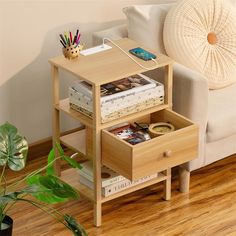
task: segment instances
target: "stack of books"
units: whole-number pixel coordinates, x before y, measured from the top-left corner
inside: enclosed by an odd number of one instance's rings
[[[102,166],[101,174],[102,180],[102,195],[106,197],[115,193],[119,192],[128,188],[142,183],[157,177],[158,173],[146,176],[140,179],[133,181],[127,180],[124,176],[120,175],[112,170],[105,166]],[[91,161],[87,161],[81,164],[83,168],[79,170],[78,169],[80,183],[81,183],[92,189],[94,189],[93,169]]]
[[[101,101],[100,99],[101,107],[101,119],[103,123],[111,120],[119,118],[123,116],[157,105],[164,103],[164,85],[142,74],[138,74],[132,76],[121,79],[107,84],[101,85]],[[93,107],[92,86],[85,81],[76,81],[73,86],[69,87],[69,99],[71,108],[75,109],[83,113],[88,116],[93,117]]]

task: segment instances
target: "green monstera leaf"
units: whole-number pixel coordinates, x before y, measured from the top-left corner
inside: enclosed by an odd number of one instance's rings
[[[45,203],[53,204],[67,201],[71,199],[79,199],[79,194],[76,190],[66,183],[64,182],[59,178],[55,176],[51,175],[42,175],[38,174],[28,178],[27,181],[28,185],[31,186],[37,187],[35,192],[32,191],[30,194],[31,194],[37,199]]]
[[[5,166],[3,165],[8,164],[9,168],[15,171],[18,171],[24,168],[25,166],[28,150],[28,144],[25,138],[21,136],[18,132],[16,127],[7,122],[6,123],[0,126],[0,166]]]

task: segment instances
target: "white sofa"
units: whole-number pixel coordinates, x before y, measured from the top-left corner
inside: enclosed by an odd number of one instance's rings
[[[236,84],[217,90],[209,90],[208,88],[207,79],[200,74],[187,68],[175,62],[174,67],[174,77],[173,100],[173,109],[177,112],[189,118],[199,124],[200,128],[199,153],[198,158],[186,164],[185,167],[187,176],[190,171],[197,169],[233,154],[236,153]],[[125,37],[129,37],[141,43],[147,47],[165,53],[164,46],[162,40],[162,32],[164,20],[167,12],[171,5],[164,4],[166,5],[155,5],[155,8],[161,7],[155,12],[159,15],[149,19],[155,22],[146,22],[147,26],[139,25],[138,24],[142,15],[140,12],[142,8],[141,5],[137,12],[133,14],[136,19],[136,25],[130,17],[132,17],[132,11],[128,18],[128,27],[132,27],[129,32],[126,24],[117,26],[100,32],[94,33],[93,38],[95,44],[101,44],[103,37],[108,37],[114,40]],[[140,28],[149,26],[158,28],[159,38],[160,42],[157,46],[153,43],[140,37],[138,32],[136,36],[133,32],[137,26],[141,30]]]

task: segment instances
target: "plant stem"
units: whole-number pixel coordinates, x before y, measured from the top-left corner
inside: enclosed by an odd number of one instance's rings
[[[38,170],[32,172],[26,176],[22,179],[13,184],[9,185],[8,188],[17,186],[18,185],[26,180],[31,177],[35,175],[40,173],[41,172],[45,170],[56,161],[61,158],[63,157],[60,156],[56,158],[45,166]]]
[[[36,202],[35,202],[31,200],[20,198],[19,198],[16,200],[27,202],[42,210],[44,212],[51,216],[59,222],[63,224],[63,225],[69,229],[68,225],[65,224],[63,220],[62,220],[56,215],[57,213],[59,216],[63,216],[63,214],[62,214],[53,208],[47,206],[43,204]],[[45,208],[49,209],[51,212],[47,211]],[[56,213],[55,215],[54,213],[53,215],[52,211],[53,212]]]
[[[7,205],[3,210],[5,215],[7,214],[8,210],[14,206],[16,204],[17,200],[15,201],[11,202],[13,203],[8,203]],[[5,208],[7,207],[8,205],[8,208]]]
[[[7,185],[6,178],[7,177],[3,176],[4,184],[4,190],[3,194],[5,195],[6,193]]]
[[[4,183],[3,190],[1,190],[1,194],[3,191],[4,195],[6,191],[6,183],[4,175],[6,167],[7,162],[3,167],[0,179],[0,185],[2,189],[2,179],[4,179]]]
[[[4,212],[3,214],[3,209],[1,205],[0,210],[0,229],[2,229],[2,223],[5,216]]]
[[[3,167],[0,179],[0,186],[2,183],[2,179],[4,176],[5,171],[6,167],[6,163]]]
[[[56,213],[61,216],[63,216],[63,214],[54,208],[49,206],[45,204],[40,202],[36,202],[32,200],[25,199],[21,197],[22,198],[17,198],[18,201],[18,199],[23,200],[21,199],[26,200],[32,202],[38,205],[39,206],[45,207],[46,208],[50,210],[55,212]],[[25,194],[23,197],[26,196]]]

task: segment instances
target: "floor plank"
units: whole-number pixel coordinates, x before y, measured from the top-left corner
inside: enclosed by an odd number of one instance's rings
[[[85,227],[89,235],[94,236],[168,236],[176,235],[197,236],[215,236],[236,235],[236,154],[223,160],[193,172],[191,176],[191,188],[190,193],[179,193],[177,179],[172,182],[172,197],[171,201],[166,201],[162,200],[162,184],[157,184],[120,198],[103,204],[103,223],[102,227],[98,228],[93,227],[93,219],[92,204],[83,197],[79,202],[75,201],[55,206],[61,211],[72,215]],[[14,219],[14,236],[42,236],[47,235],[54,236],[63,236],[72,235],[62,225],[56,222],[51,218],[33,207],[19,202],[16,207],[11,210],[10,214]],[[27,168],[26,172],[33,169],[42,164],[44,157],[35,161],[31,161]],[[12,175],[13,179],[19,177]]]

